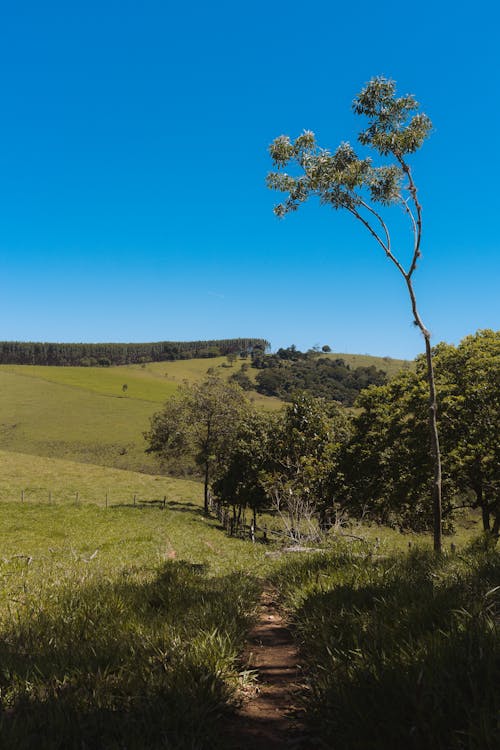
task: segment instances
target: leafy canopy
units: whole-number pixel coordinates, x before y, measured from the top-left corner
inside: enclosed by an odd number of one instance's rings
[[[305,131],[293,141],[287,136],[281,135],[271,143],[270,152],[276,171],[270,172],[267,179],[268,187],[288,194],[287,198],[273,209],[279,218],[296,209],[312,195],[316,195],[321,203],[329,205],[334,209],[345,208],[358,217],[359,208],[368,208],[367,200],[384,205],[401,204],[407,212],[410,186],[403,186],[404,175],[408,173],[405,157],[419,149],[433,127],[430,120],[425,114],[415,112],[419,105],[412,95],[396,97],[395,81],[382,77],[374,77],[353,102],[354,113],[368,117],[368,127],[359,134],[358,139],[362,145],[371,147],[383,157],[393,156],[393,163],[374,166],[371,158],[360,158],[349,142],[342,142],[334,152],[318,147],[313,131]],[[282,171],[286,166],[296,164],[303,173],[297,177]]]

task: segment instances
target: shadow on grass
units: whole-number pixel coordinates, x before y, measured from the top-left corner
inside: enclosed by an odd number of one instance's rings
[[[438,560],[432,553],[419,552],[378,561],[369,558],[338,562],[334,558],[314,560],[315,572],[312,578],[306,562],[283,568],[283,577],[293,577],[292,594],[305,585],[293,615],[295,629],[310,667],[310,687],[305,700],[309,726],[325,745],[340,750],[397,750],[404,748],[415,750],[496,750],[500,747],[500,599],[497,587],[500,580],[500,556],[498,552],[475,549],[458,556]]]
[[[188,502],[166,501],[166,505],[163,505],[163,500],[137,500],[137,503],[129,502],[122,502],[109,504],[109,509],[120,509],[149,510],[166,510],[175,512],[186,513],[197,516],[204,515],[204,510],[198,505],[194,503]]]
[[[254,579],[237,573],[210,579],[207,567],[169,560],[151,583],[109,582],[104,577],[88,585],[53,592],[46,602],[30,601],[20,615],[4,632],[0,644],[2,710],[0,714],[1,747],[26,749],[175,748],[190,750],[219,747],[217,720],[229,707],[237,680],[236,659],[249,624],[249,616],[259,588]]]

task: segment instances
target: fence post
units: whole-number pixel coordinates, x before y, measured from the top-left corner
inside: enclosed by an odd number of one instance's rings
[[[75,496],[75,504],[78,504],[79,502],[79,493],[80,492],[76,491]]]
[[[166,494],[163,499],[163,509],[167,508],[166,507]]]
[[[105,506],[107,509],[108,505],[108,492],[106,492],[105,497]]]
[[[21,490],[21,502],[24,502],[24,490],[25,489]]]
[[[50,490],[49,489],[48,496],[48,501],[50,505],[52,502],[52,494]]]
[[[136,494],[134,494],[133,499],[133,505],[136,506]]]

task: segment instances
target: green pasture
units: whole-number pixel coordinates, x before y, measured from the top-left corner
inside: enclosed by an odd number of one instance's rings
[[[331,353],[326,356],[335,359],[341,359],[352,368],[361,367],[368,367],[373,366],[377,369],[383,370],[390,379],[395,376],[402,370],[408,369],[413,370],[415,365],[413,361],[401,359],[396,359],[388,356],[382,357],[367,355],[340,353]]]
[[[226,357],[218,357],[132,365],[105,367],[73,367],[22,365],[0,365],[0,372],[71,387],[98,394],[123,399],[149,401],[161,404],[175,393],[179,385],[185,382],[192,383],[201,382],[209,371],[215,371],[221,378],[226,379],[240,368],[243,361],[238,359],[233,365],[229,364]],[[281,401],[255,394],[251,394],[263,406],[270,408],[281,406]],[[246,374],[253,380],[258,371],[250,367]]]
[[[238,688],[248,679],[238,657],[252,618],[261,583],[271,564],[264,546],[226,537],[216,520],[203,516],[201,485],[192,481],[144,474],[67,460],[0,451],[0,734],[2,747],[63,749],[89,747],[141,749],[171,747],[188,750],[222,747],[218,735],[219,718],[231,708]],[[165,508],[139,505],[139,501],[161,499],[166,496]]]
[[[1,365],[0,373],[9,373],[17,376],[29,378],[35,381],[47,382],[71,387],[98,394],[121,399],[148,401],[156,403],[161,403],[168,399],[177,389],[177,385],[161,376],[161,373],[137,366],[99,367],[75,367],[16,365]]]
[[[149,419],[159,405],[150,401],[111,397],[90,391],[15,373],[0,369],[0,449],[35,455],[59,458],[143,471],[155,471],[156,462],[144,453],[145,443],[141,433],[149,427]]]
[[[202,486],[197,482],[186,479],[180,479],[125,470],[61,459],[37,456],[0,450],[0,502],[21,502],[22,497],[26,503],[40,502],[48,504],[50,492],[50,502],[57,504],[91,503],[104,506],[107,500],[109,504],[132,503],[135,495],[137,501],[160,500],[166,496],[168,502],[180,502],[201,503],[202,495]]]
[[[353,542],[334,545],[328,554],[290,557],[272,575],[288,613],[306,665],[308,689],[303,694],[304,719],[319,746],[347,750],[383,750],[405,748],[421,750],[494,750],[500,746],[500,726],[498,722],[500,673],[500,552],[480,537],[458,553],[451,552],[439,557],[430,550],[415,548],[404,553]]]
[[[103,368],[53,367],[10,365],[0,366],[0,449],[142,471],[153,472],[158,468],[156,459],[144,453],[146,446],[142,433],[149,428],[150,417],[161,408],[161,404],[174,394],[182,381],[194,382],[203,380],[209,367],[215,367],[222,377],[228,377],[235,369],[222,366],[226,361],[225,357],[212,360],[191,360],[146,365]],[[277,409],[282,406],[282,401],[251,393],[250,398],[261,408]]]
[[[391,742],[405,737],[406,715],[419,700],[419,690],[412,688],[423,664],[425,671],[425,706],[436,700],[445,708],[431,727],[444,750],[448,727],[471,733],[478,741],[467,748],[494,747],[496,736],[489,717],[497,678],[495,661],[475,664],[476,653],[497,653],[496,636],[481,613],[491,605],[486,592],[497,571],[495,557],[470,555],[464,544],[476,527],[464,521],[455,539],[459,554],[447,552],[440,564],[430,550],[430,535],[411,535],[359,524],[340,528],[316,555],[286,554],[276,547],[228,537],[215,519],[203,515],[201,484],[196,482],[2,450],[0,456],[0,733],[6,747],[63,749],[85,747],[140,749],[174,747],[179,750],[224,750],[220,722],[250,678],[239,658],[264,580],[271,577],[290,612],[307,670],[309,689],[303,693],[304,707],[313,738],[319,733],[327,745],[333,736],[340,749],[351,747],[360,721],[360,706],[373,705],[370,726],[384,713],[391,721],[381,723],[379,747],[392,747]],[[386,693],[393,682],[405,697],[405,716],[399,717]],[[133,505],[133,495],[139,500],[167,499],[165,508]],[[424,750],[429,734],[421,720],[416,748]],[[465,675],[472,674],[473,697],[467,714],[464,707],[469,695]],[[372,747],[370,737],[362,735],[361,749]],[[477,587],[479,611],[471,609]],[[463,639],[471,638],[472,653]],[[338,725],[338,706],[344,719]],[[482,696],[487,707],[480,713]]]

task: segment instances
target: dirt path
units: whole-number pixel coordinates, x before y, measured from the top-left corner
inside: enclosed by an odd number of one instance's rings
[[[271,750],[283,748],[292,748],[296,750],[305,746],[301,737],[300,726],[295,713],[294,695],[297,691],[301,677],[297,649],[275,601],[275,592],[269,584],[264,590],[260,600],[258,621],[250,633],[245,654],[248,668],[257,671],[257,681],[255,687],[245,699],[241,708],[230,720],[224,733],[228,750]]]

